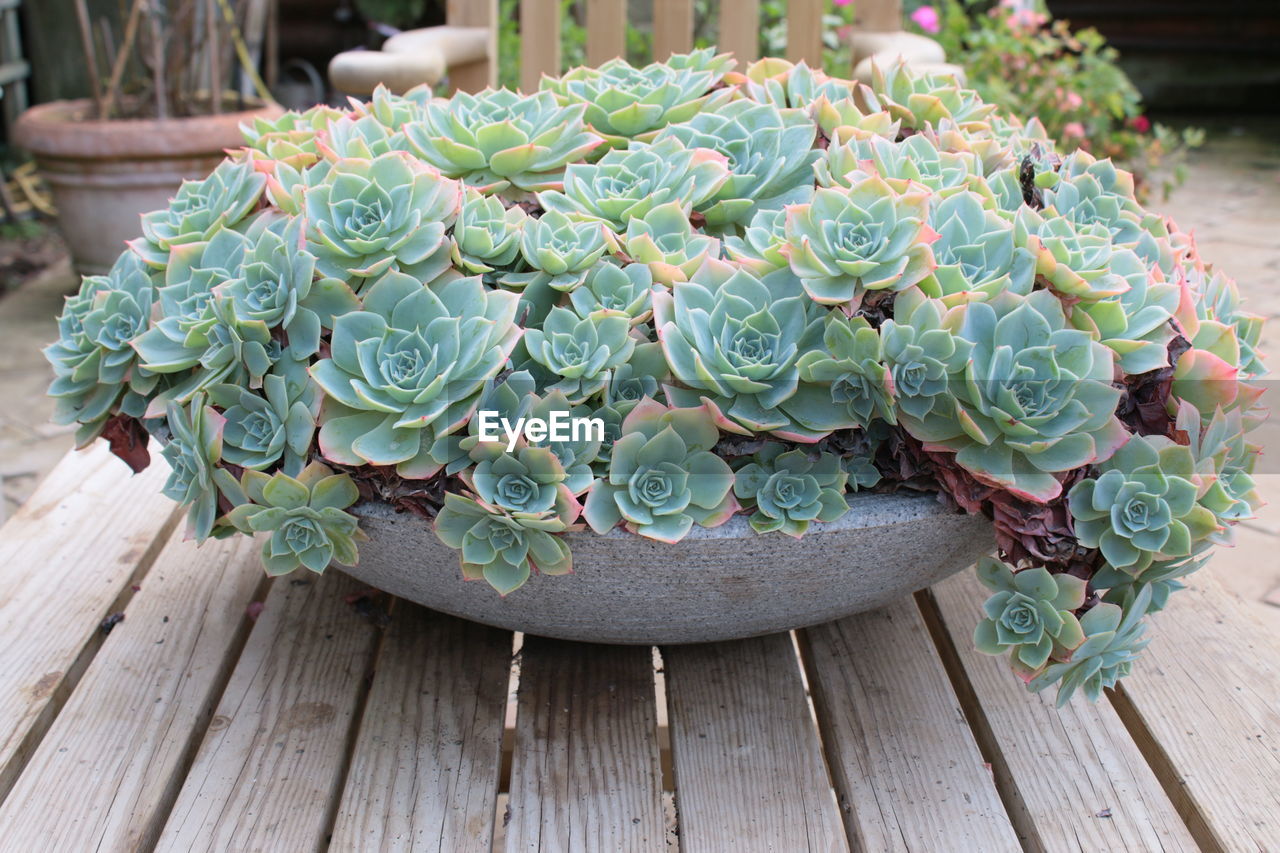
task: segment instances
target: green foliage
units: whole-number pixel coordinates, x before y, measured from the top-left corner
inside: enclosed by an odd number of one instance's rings
[[[800,449],[786,451],[781,444],[770,443],[735,472],[734,493],[744,509],[755,510],[748,521],[757,533],[779,531],[798,538],[806,532],[811,522],[832,522],[845,514],[849,507],[844,495],[848,475],[838,456],[826,452],[814,459]]]

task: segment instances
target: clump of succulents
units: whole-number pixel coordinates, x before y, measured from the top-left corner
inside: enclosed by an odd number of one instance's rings
[[[136,439],[150,433],[172,470],[162,490],[187,509],[192,538],[259,533],[270,574],[356,562],[364,500],[383,500],[430,519],[441,541],[458,551],[461,575],[512,595],[533,576],[570,573],[573,537],[624,533],[675,543],[694,528],[733,523],[765,535],[802,536],[859,509],[858,490],[931,489],[964,511],[992,518],[998,554],[979,563],[978,578],[991,592],[973,637],[980,652],[1003,655],[1030,688],[1096,697],[1127,673],[1146,642],[1145,623],[1259,505],[1249,430],[1259,423],[1260,318],[1244,310],[1235,282],[1200,259],[1194,239],[1138,203],[1131,175],[1080,151],[1061,158],[1036,119],[1002,116],[952,79],[888,65],[860,85],[775,58],[734,70],[733,58],[705,49],[639,68],[620,60],[546,79],[536,95],[494,90],[439,99],[425,88],[253,122],[241,150],[151,215],[108,275],[87,277],[59,316],[59,340],[48,347],[58,422],[79,424],[78,444],[102,435],[136,469],[147,461]],[[479,412],[514,420],[596,419],[585,434],[528,433],[494,441]]]

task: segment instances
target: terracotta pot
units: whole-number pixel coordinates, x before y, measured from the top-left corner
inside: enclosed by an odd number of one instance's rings
[[[239,125],[255,116],[276,116],[283,111],[277,104],[253,110],[164,120],[91,120],[92,101],[55,101],[28,109],[16,122],[15,143],[33,153],[44,178],[52,190],[62,230],[70,248],[76,268],[83,274],[99,274],[107,271],[123,249],[125,241],[140,235],[139,217],[143,213],[166,206],[184,179],[204,178],[225,156],[225,150],[242,145]]]
[[[850,494],[851,511],[835,522],[815,525],[799,540],[777,533],[756,535],[741,514],[715,529],[694,528],[684,540],[670,545],[617,530],[601,537],[587,530],[564,535],[574,557],[574,573],[558,577],[535,575],[520,589],[503,598],[482,581],[463,581],[456,552],[438,541],[428,521],[412,513],[398,513],[386,503],[362,503],[353,508],[370,540],[360,543],[360,565],[341,569],[363,582],[440,611],[504,628],[563,639],[626,644],[670,644],[734,639],[813,625],[877,607],[961,571],[995,548],[990,521],[948,510],[931,495]]]

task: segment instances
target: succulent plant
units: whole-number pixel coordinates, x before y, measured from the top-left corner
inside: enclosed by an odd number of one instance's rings
[[[358,563],[357,541],[364,537],[358,526],[358,520],[345,510],[359,499],[358,488],[347,474],[335,472],[316,461],[293,476],[281,472],[270,476],[257,470],[245,470],[240,485],[249,502],[240,502],[227,513],[227,522],[244,533],[270,533],[263,543],[261,553],[262,561],[268,575],[279,577],[301,567],[320,574],[332,562],[352,566]]]
[[[565,574],[572,570],[572,558],[568,547],[555,533],[565,530],[565,523],[557,518],[523,521],[465,496],[450,492],[445,494],[445,502],[435,521],[435,531],[443,543],[460,551],[462,574],[468,580],[483,579],[502,595],[507,595],[524,584],[534,570],[547,575]]]
[[[715,111],[732,99],[733,89],[712,90],[734,63],[728,55],[715,55],[714,49],[704,49],[684,55],[673,55],[664,64],[655,62],[638,70],[622,59],[611,60],[595,68],[576,68],[557,78],[544,77],[541,85],[563,104],[575,104],[586,108],[585,119],[589,126],[615,146],[623,145],[627,139],[646,140],[666,125],[686,121],[702,110]]]
[[[798,361],[800,376],[814,390],[805,392],[814,394],[811,406],[815,411],[829,410],[829,420],[825,422],[829,429],[867,426],[877,418],[896,424],[893,402],[893,380],[889,367],[885,364],[880,333],[863,317],[848,318],[836,312],[827,317],[823,335],[823,348],[805,352]]]
[[[786,230],[787,208],[758,210],[740,236],[730,235],[724,239],[724,249],[729,258],[752,268],[759,276],[773,270],[789,267],[789,261],[782,250],[787,241]],[[807,203],[812,197],[811,189],[797,204]]]
[[[804,60],[794,64],[781,58],[769,57],[754,61],[741,72],[726,74],[726,81],[738,85],[746,97],[757,102],[771,104],[780,108],[800,108],[822,100],[837,101],[851,97],[855,85],[850,81],[830,77],[819,69],[811,69]]]
[[[223,161],[207,178],[197,181],[185,180],[167,208],[145,214],[142,218],[143,237],[129,244],[151,266],[162,269],[168,261],[169,250],[177,246],[208,240],[221,229],[235,225],[248,216],[258,202],[266,183],[266,176],[255,170],[251,160],[245,156]]]
[[[740,433],[772,431],[779,435],[809,434],[802,426],[806,413],[790,406],[799,384],[798,358],[821,343],[823,310],[807,298],[788,271],[778,271],[761,278],[720,261],[707,260],[690,281],[675,283],[670,292],[656,291],[653,297],[655,326],[673,376],[679,384],[667,388],[667,397],[680,406],[708,405],[716,413],[721,428]]]
[[[850,188],[819,188],[810,203],[789,207],[786,223],[787,244],[781,249],[809,295],[822,304],[843,306],[850,311],[858,307],[867,291],[885,289],[898,291],[917,283],[932,271],[935,264],[929,244],[936,236],[927,224],[929,198],[924,192],[895,193],[883,179],[869,174]]]
[[[269,163],[282,162],[300,170],[315,163],[322,156],[316,140],[335,121],[344,115],[343,111],[326,105],[318,105],[305,111],[288,111],[274,118],[255,116],[250,123],[240,125],[249,157],[257,163],[264,162]]]
[[[628,264],[621,267],[611,263],[603,262],[593,266],[586,276],[582,285],[569,293],[570,306],[581,318],[599,310],[617,311],[629,316],[632,326],[647,321],[652,314],[653,275],[647,264]]]
[[[954,418],[956,405],[952,385],[967,364],[974,344],[944,328],[944,306],[940,301],[926,298],[919,289],[912,288],[900,294],[896,300],[894,317],[886,320],[881,326],[880,335],[883,358],[888,371],[897,410],[908,418],[920,423],[929,422],[936,418]]]
[[[719,436],[713,418],[704,409],[666,407],[652,400],[641,401],[622,421],[621,436],[613,444],[607,476],[595,482],[585,502],[583,517],[595,532],[603,534],[623,521],[630,532],[670,543],[685,537],[694,523],[711,528],[727,520],[739,508],[731,492],[735,475],[725,461],[711,452]]]
[[[112,409],[129,390],[130,383],[146,382],[135,367],[137,354],[130,344],[146,331],[156,290],[151,272],[136,254],[126,251],[116,261],[107,275],[85,277],[76,295],[68,297],[58,321],[60,338],[43,350],[56,375],[48,393],[57,400],[53,420],[60,424],[83,423],[78,439],[80,445],[95,437]]]
[[[587,276],[588,272],[615,243],[612,233],[599,222],[576,220],[559,211],[550,210],[537,219],[532,219],[525,224],[520,241],[520,252],[525,261],[535,271],[526,273],[508,274],[501,277],[501,282],[508,287],[523,288],[533,285],[560,291],[570,291],[579,286]]]
[[[643,217],[654,207],[669,202],[674,202],[687,209],[707,203],[730,177],[725,156],[709,149],[685,147],[678,139],[668,138],[650,144],[634,143],[626,149],[612,150],[595,164],[573,164],[566,169],[563,191],[544,191],[537,196],[543,207],[550,211],[599,219],[618,232],[625,232],[628,221]]]
[[[350,158],[371,160],[383,155],[404,150],[406,143],[402,134],[391,129],[372,115],[348,114],[336,119],[330,123],[324,136],[317,140],[317,147],[328,160],[335,161]]]
[[[498,445],[482,443],[476,445],[477,449],[487,448],[491,451],[464,475],[464,481],[483,504],[497,508],[517,520],[535,521],[553,514],[559,517],[576,513],[574,495],[566,484],[566,471],[553,451],[546,447],[524,446],[513,452],[500,452]]]
[[[426,476],[440,466],[429,455],[436,436],[448,434],[463,424],[474,410],[485,382],[498,374],[521,333],[514,323],[516,294],[485,290],[477,278],[461,278],[432,289],[402,273],[387,273],[364,297],[364,309],[335,319],[330,356],[314,363],[310,372],[326,395],[319,438],[322,454],[331,461],[348,465],[395,465],[402,477]]]
[[[224,420],[222,459],[232,464],[255,470],[265,469],[279,462],[284,473],[297,477],[306,463],[316,426],[320,402],[319,392],[307,373],[304,362],[281,362],[264,379],[261,394],[235,384],[214,385],[209,390],[209,401],[221,408]]]
[[[990,655],[1009,654],[1013,670],[1028,681],[1051,660],[1065,660],[1086,638],[1074,612],[1084,605],[1087,584],[1084,580],[1067,574],[1052,574],[1044,568],[1028,568],[1015,572],[1006,564],[992,557],[983,557],[977,567],[978,577],[993,593],[984,604],[985,617],[975,629],[974,642],[978,651]]]
[[[816,130],[812,120],[801,109],[780,109],[770,104],[738,99],[715,111],[699,113],[686,122],[668,126],[656,138],[674,137],[691,149],[710,149],[725,155],[730,175],[711,199],[698,207],[708,226],[717,228],[749,220],[759,207],[779,207],[808,192],[813,180],[812,165],[820,155],[813,148]]]
[[[308,249],[316,256],[317,269],[323,276],[341,279],[361,288],[391,269],[428,281],[449,267],[450,247],[446,229],[453,223],[461,203],[461,186],[396,151],[371,159],[341,159],[304,191]]]
[[[708,257],[715,258],[719,256],[720,244],[717,239],[697,232],[693,227],[685,210],[676,202],[669,202],[651,209],[643,217],[631,219],[621,242],[622,251],[636,263],[648,265],[653,281],[669,285],[676,281],[686,281]]]
[[[1126,608],[1106,602],[1096,605],[1078,620],[1085,638],[1083,643],[1076,647],[1068,661],[1050,664],[1044,671],[1029,682],[1028,687],[1037,693],[1055,683],[1059,683],[1056,706],[1062,708],[1081,687],[1090,701],[1098,701],[1103,689],[1113,687],[1120,678],[1128,675],[1139,653],[1150,641],[1143,637],[1146,625],[1142,620],[1148,610],[1151,598],[1151,588],[1143,588]]]
[[[579,403],[601,392],[609,382],[611,371],[627,361],[636,343],[629,333],[630,319],[622,312],[596,311],[583,318],[566,308],[556,307],[551,309],[541,328],[526,330],[523,343],[531,358],[558,379],[550,388],[563,392],[571,403]]]
[[[664,395],[663,387],[669,379],[669,370],[661,345],[655,341],[637,344],[628,360],[614,370],[604,393],[605,402],[623,416],[628,413],[642,400],[648,398],[663,401]]]
[[[1128,282],[1110,269],[1115,250],[1107,226],[1099,224],[1078,225],[1063,217],[1054,215],[1044,216],[1024,206],[1014,218],[1019,243],[1028,247],[1037,257],[1036,272],[1045,279],[1055,291],[1067,298],[1089,301],[1121,294],[1128,289]]]
[[[831,522],[843,516],[850,508],[843,494],[849,473],[843,468],[839,457],[830,453],[821,453],[814,460],[803,450],[786,450],[782,444],[770,442],[747,463],[735,471],[734,493],[744,510],[754,510],[748,522],[757,533],[779,531],[798,538],[806,532],[811,522]]]
[[[1210,418],[1203,418],[1193,405],[1182,401],[1179,405],[1175,423],[1179,431],[1184,432],[1195,464],[1198,480],[1198,503],[1213,513],[1219,528],[1207,537],[1217,544],[1234,545],[1233,524],[1253,518],[1262,504],[1253,474],[1261,448],[1247,441],[1243,415],[1238,409],[1229,411],[1216,410]]]
[[[982,181],[983,169],[978,157],[970,151],[943,151],[925,134],[915,134],[900,142],[887,139],[873,131],[841,127],[836,138],[814,167],[818,185],[824,187],[851,186],[870,173],[884,179],[897,193],[908,192],[912,183],[928,187],[940,200],[958,192],[989,192]]]
[[[1070,509],[1078,539],[1085,546],[1098,548],[1111,566],[1132,575],[1138,575],[1156,559],[1170,559],[1190,555],[1193,544],[1213,533],[1218,526],[1213,512],[1197,502],[1199,485],[1191,449],[1164,437],[1134,435],[1107,460],[1098,466],[1098,475],[1078,482],[1070,491]]]
[[[1115,352],[1120,367],[1126,374],[1139,375],[1168,365],[1168,347],[1175,333],[1170,321],[1178,307],[1179,293],[1177,286],[1154,277],[1148,268],[1134,252],[1122,249],[1115,252],[1110,262],[1111,272],[1123,278],[1129,287],[1117,296],[1080,303],[1073,308],[1070,319],[1074,326],[1087,331]]]
[[[1040,503],[1057,497],[1063,488],[1057,474],[1108,459],[1129,436],[1115,414],[1121,391],[1113,386],[1114,355],[1084,332],[1067,327],[1061,303],[1048,290],[1039,290],[1023,298],[1007,291],[984,302],[972,302],[951,311],[944,325],[973,346],[962,380],[951,382],[956,405],[953,413],[935,411],[922,420],[905,414],[900,418],[906,429],[928,448],[956,452],[955,462],[978,479]]]
[[[921,129],[928,125],[938,126],[944,121],[950,121],[963,130],[980,132],[996,106],[984,103],[974,90],[962,88],[954,78],[939,74],[914,72],[900,59],[883,67],[873,66],[871,83],[859,85],[858,95],[868,112],[885,110],[906,128]]]
[[[939,237],[931,246],[936,267],[919,285],[929,296],[940,297],[949,303],[985,298],[1005,291],[1027,296],[1032,291],[1036,270],[1036,259],[1032,251],[1018,242],[1012,222],[987,206],[979,195],[968,191],[961,191],[940,199],[931,210],[930,225]]]
[[[485,196],[473,189],[467,188],[453,231],[452,259],[455,266],[471,274],[492,272],[497,268],[511,265],[520,251],[520,238],[528,217],[523,208],[515,205],[506,208],[498,197]]]
[[[458,179],[489,194],[511,188],[528,192],[559,186],[566,165],[580,160],[604,140],[584,126],[585,103],[559,105],[552,94],[545,92],[524,96],[506,89],[487,89],[475,95],[459,92],[447,100],[439,99],[426,104],[419,119],[404,123],[403,132],[413,153],[448,177]]]
[[[215,478],[215,467],[221,459],[224,418],[213,408],[207,405],[203,394],[197,394],[186,406],[170,402],[165,417],[166,440],[160,452],[172,470],[161,492],[182,506],[189,506],[187,536],[201,542],[211,535],[218,513],[219,491]]]

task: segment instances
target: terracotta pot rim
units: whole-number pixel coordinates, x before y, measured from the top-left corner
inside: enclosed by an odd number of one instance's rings
[[[32,107],[20,116],[15,128],[15,143],[40,157],[100,160],[178,158],[214,154],[242,143],[239,124],[256,116],[273,117],[285,112],[278,104],[268,104],[248,110],[168,119],[117,119],[107,120],[83,118],[93,104],[87,99],[53,101]]]

